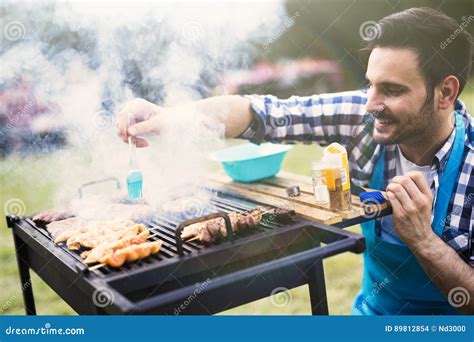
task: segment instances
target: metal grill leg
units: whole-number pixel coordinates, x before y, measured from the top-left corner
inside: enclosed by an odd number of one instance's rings
[[[320,259],[313,264],[312,268],[309,272],[309,283],[308,283],[311,301],[312,315],[328,315],[328,307],[326,290],[324,273],[322,260]]]
[[[16,234],[13,234],[17,260],[19,271],[21,286],[24,302],[25,310],[27,315],[36,315],[36,311],[29,269],[29,267],[26,262],[25,263],[26,258],[23,247],[24,243]]]

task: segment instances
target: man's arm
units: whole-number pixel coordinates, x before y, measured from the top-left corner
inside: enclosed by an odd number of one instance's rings
[[[425,271],[435,284],[446,297],[452,301],[456,293],[455,287],[460,287],[466,290],[468,294],[466,305],[457,308],[461,313],[474,315],[474,269],[461,259],[454,249],[450,247],[437,236],[436,234],[432,233],[429,238],[420,242],[413,247],[413,251]]]
[[[126,143],[129,135],[136,137],[151,134],[158,134],[163,127],[169,122],[173,120],[180,120],[184,113],[195,112],[203,113],[213,119],[225,125],[225,137],[232,138],[239,136],[251,123],[253,116],[250,109],[250,100],[240,96],[234,95],[227,95],[213,97],[187,104],[171,107],[161,107],[142,99],[135,99],[127,102],[117,115],[117,133]],[[136,138],[136,143],[138,147],[144,147],[148,145],[146,139],[142,138]],[[129,127],[128,122],[128,115],[131,114],[133,125]]]
[[[455,294],[455,287],[462,287],[468,294],[467,303],[456,309],[465,314],[474,314],[474,269],[469,265],[457,254],[455,250],[442,241],[433,231],[431,224],[431,216],[433,197],[424,177],[420,172],[410,172],[405,175],[394,177],[387,188],[387,195],[393,209],[393,216],[394,230],[413,252],[429,277],[445,296],[452,301]]]
[[[136,99],[128,102],[118,114],[117,123],[118,135],[127,143],[128,134],[137,138],[150,133],[158,133],[168,121],[183,119],[185,113],[198,112],[207,116],[212,120],[225,126],[225,136],[231,138],[238,137],[245,131],[243,137],[257,143],[265,141],[278,142],[316,142],[323,145],[336,141],[344,144],[354,137],[357,129],[364,126],[366,117],[365,105],[366,101],[366,94],[361,91],[353,91],[337,93],[316,95],[304,97],[294,96],[287,99],[279,99],[271,95],[252,95],[243,97],[235,95],[213,97],[188,104],[171,107],[160,107],[142,99]],[[139,148],[147,145],[146,140],[139,138],[135,140]],[[128,116],[131,112],[135,125],[128,127]]]

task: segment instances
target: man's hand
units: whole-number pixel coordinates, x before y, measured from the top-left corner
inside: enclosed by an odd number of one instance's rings
[[[122,140],[127,143],[129,135],[133,137],[137,147],[144,147],[148,146],[148,142],[142,138],[137,138],[140,136],[152,133],[158,133],[160,126],[160,117],[164,109],[152,103],[140,98],[137,98],[127,102],[117,115],[117,121],[116,125],[117,129],[117,133]],[[129,125],[129,120],[128,115],[131,114],[132,118],[130,128]]]
[[[387,195],[393,209],[393,220],[394,230],[398,235],[407,245],[413,249],[420,243],[424,244],[435,236],[431,226],[431,217],[433,197],[430,189],[422,173],[418,172],[408,172],[405,176],[395,176],[387,188]]]
[[[117,133],[122,140],[127,143],[129,135],[133,137],[137,147],[144,147],[148,146],[148,142],[142,138],[142,135],[159,133],[165,127],[174,127],[176,122],[180,122],[185,119],[184,113],[199,113],[224,125],[225,129],[225,136],[229,138],[234,138],[240,135],[250,124],[253,118],[253,115],[250,109],[250,100],[238,95],[222,95],[172,107],[161,107],[142,99],[135,99],[127,102],[121,111],[117,114]],[[128,125],[128,113],[132,114],[132,125]]]

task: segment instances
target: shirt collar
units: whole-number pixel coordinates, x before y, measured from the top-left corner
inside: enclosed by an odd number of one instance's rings
[[[449,152],[451,151],[454,141],[455,135],[455,130],[454,128],[451,134],[448,139],[438,152],[435,154],[434,159],[432,165],[432,169],[443,168],[447,162],[449,156]],[[467,110],[465,105],[461,100],[456,100],[455,107],[455,111],[460,113],[464,118],[467,114]]]

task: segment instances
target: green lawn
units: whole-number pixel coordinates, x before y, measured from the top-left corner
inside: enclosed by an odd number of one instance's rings
[[[3,208],[7,201],[13,198],[20,198],[25,205],[25,212],[30,213],[52,207],[50,196],[54,188],[54,184],[38,176],[47,168],[51,160],[52,156],[32,157],[24,159],[10,159],[6,161],[0,161],[0,203]],[[363,266],[361,256],[347,253],[328,259],[324,262],[330,314],[350,314],[350,308],[352,300],[359,288]],[[6,227],[5,219],[0,221],[0,289],[0,314],[23,314],[22,300],[17,269],[12,240],[11,233]],[[224,314],[286,314],[303,315],[310,314],[310,305],[307,285],[289,291],[288,304],[284,306],[275,306],[269,297],[225,312]],[[39,314],[74,314],[74,312],[44,283],[37,276],[33,274],[33,287]],[[306,146],[300,145],[289,152],[283,166],[284,170],[310,176],[310,162],[321,154],[321,149],[316,146]],[[474,110],[474,89],[473,85],[469,85],[462,97],[469,109]],[[354,227],[350,230],[358,231],[358,227]]]

